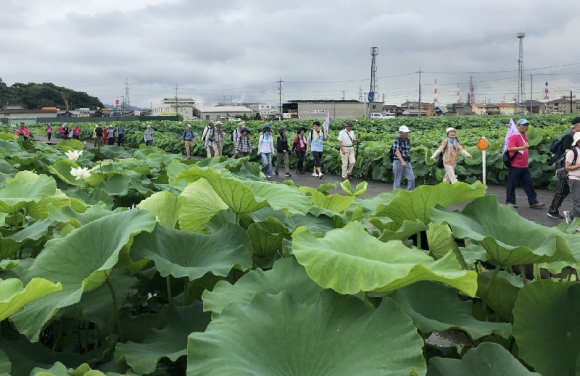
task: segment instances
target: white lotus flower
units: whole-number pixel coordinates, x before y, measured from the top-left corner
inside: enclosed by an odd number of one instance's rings
[[[72,150],[74,151],[69,151],[65,152],[65,153],[69,160],[73,161],[77,161],[79,159],[83,152],[82,150]]]
[[[76,180],[86,179],[91,176],[90,172],[89,172],[88,168],[84,167],[85,168],[78,167],[80,168],[71,168],[71,172],[70,170],[71,175],[76,177]]]

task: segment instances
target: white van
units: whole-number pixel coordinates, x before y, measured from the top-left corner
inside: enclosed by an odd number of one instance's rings
[[[373,119],[380,119],[382,118],[382,114],[380,113],[371,113],[370,118]]]
[[[393,119],[395,118],[395,114],[393,113],[387,113],[382,115],[382,118],[387,119]]]

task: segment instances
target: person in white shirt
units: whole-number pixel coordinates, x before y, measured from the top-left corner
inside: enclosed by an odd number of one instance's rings
[[[579,145],[580,141],[580,132],[574,134],[573,139],[572,148],[567,151],[565,157],[565,169],[568,173],[568,182],[572,196],[572,210],[563,212],[566,222],[571,223],[574,218],[580,216],[580,164],[578,160],[580,149]],[[580,227],[576,230],[580,232]]]
[[[355,135],[352,129],[354,125],[350,120],[345,123],[345,129],[340,131],[338,137],[338,141],[342,163],[342,179],[348,179],[352,178],[352,172],[356,161],[355,157],[354,144],[358,142],[359,140],[355,138]]]

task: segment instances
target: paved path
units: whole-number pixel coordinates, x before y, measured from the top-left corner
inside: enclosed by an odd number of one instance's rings
[[[551,218],[546,215],[549,206],[554,195],[553,191],[542,189],[536,190],[539,201],[546,204],[545,208],[537,209],[530,209],[527,203],[527,197],[523,189],[519,188],[516,191],[516,202],[520,208],[516,209],[521,216],[529,220],[548,227],[555,226],[563,221]],[[316,188],[321,184],[339,182],[344,181],[338,176],[326,175],[321,179],[311,176],[311,172],[301,175],[297,175],[291,172],[293,176],[289,178],[284,177],[282,172],[279,176],[273,176],[271,180],[279,182],[290,179],[298,184]],[[392,184],[378,181],[368,180],[368,188],[363,198],[373,197],[383,192],[388,192],[392,191]],[[496,195],[501,203],[505,203],[505,186],[488,186],[487,195]],[[564,210],[571,210],[571,196],[568,196],[560,209],[560,214]],[[47,138],[42,136],[35,136],[35,141],[48,142]],[[453,205],[453,209],[462,209],[466,204]],[[361,179],[355,179],[350,183],[354,186],[362,181]],[[342,193],[341,187],[330,191],[331,193]],[[59,138],[52,138],[50,143],[53,144],[60,142]]]

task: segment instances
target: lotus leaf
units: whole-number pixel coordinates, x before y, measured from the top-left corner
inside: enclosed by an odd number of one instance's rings
[[[21,280],[15,278],[13,279],[0,279],[0,322],[19,310],[24,306],[30,302],[52,293],[63,290],[60,283],[54,283],[42,278],[33,278],[24,288]]]
[[[556,261],[575,261],[568,239],[574,244],[578,244],[573,235],[566,235],[557,230],[545,227],[525,219],[507,205],[498,204],[496,196],[485,196],[477,199],[467,205],[461,213],[435,208],[431,209],[431,216],[435,224],[447,223],[451,226],[453,234],[456,238],[468,238],[481,244],[485,249],[492,263],[504,266]],[[580,259],[580,249],[577,249],[577,258]]]
[[[518,345],[518,354],[527,363],[544,376],[574,375],[577,370],[577,364],[580,353],[580,302],[580,282],[562,283],[550,280],[541,280],[526,285],[520,292],[513,310],[514,321],[513,328],[513,334]]]
[[[292,246],[293,252],[300,264],[304,265],[309,276],[324,288],[331,288],[342,294],[355,294],[359,292],[389,292],[422,280],[435,280],[452,286],[474,297],[477,287],[477,276],[475,272],[462,270],[454,255],[450,254],[436,261],[417,248],[409,248],[399,241],[391,241],[384,243],[368,234],[361,224],[352,222],[341,228],[327,232],[324,238],[317,238],[303,227],[295,231]]]
[[[500,345],[493,343],[483,343],[478,346],[467,351],[462,360],[456,359],[436,358],[430,359],[427,376],[497,376],[501,375],[518,376],[540,376],[540,374],[528,370],[506,350]]]
[[[365,180],[357,185],[356,188],[353,188],[349,180],[345,180],[345,181],[340,183],[340,185],[344,193],[350,196],[358,197],[364,194],[368,188],[368,184]]]
[[[8,358],[5,353],[1,350],[0,351],[0,376],[6,375],[10,375],[11,370],[12,366]]]
[[[250,240],[244,229],[236,225],[228,224],[219,231],[209,235],[205,235],[181,231],[158,225],[152,233],[143,233],[135,237],[131,250],[130,257],[135,260],[148,259],[155,261],[155,267],[163,277],[171,275],[177,278],[186,277],[190,280],[195,280],[210,272],[218,276],[227,276],[232,268],[243,270],[251,269],[252,263],[249,250],[251,246]]]
[[[507,323],[496,323],[476,320],[473,316],[473,301],[463,301],[459,299],[457,290],[434,282],[419,282],[398,290],[391,296],[412,319],[421,332],[428,333],[435,331],[444,331],[450,329],[458,329],[465,332],[473,339],[479,339],[488,335],[495,334],[508,339],[511,332],[511,325]]]
[[[410,320],[391,299],[386,298],[377,309],[371,308],[355,297],[341,296],[331,291],[322,292],[321,296],[314,303],[308,304],[297,303],[289,292],[285,291],[277,295],[258,293],[246,307],[233,303],[224,309],[219,317],[211,322],[205,332],[190,334],[188,346],[188,375],[217,375],[235,374],[281,376],[286,375],[333,376],[402,375],[425,375],[426,369],[422,353],[423,342]]]
[[[52,196],[56,193],[56,182],[52,178],[45,175],[37,175],[29,171],[21,171],[12,178],[6,180],[6,184],[4,189],[0,190],[0,211],[12,214],[18,212],[26,203],[35,202],[39,202],[43,197]]]
[[[179,225],[182,230],[193,232],[201,232],[208,221],[220,211],[228,209],[228,205],[224,202],[212,187],[206,179],[200,179],[186,186],[180,196],[182,201],[180,205],[179,216]]]
[[[472,185],[460,182],[455,184],[441,183],[435,186],[421,185],[412,191],[400,190],[388,205],[381,204],[376,207],[375,215],[388,217],[396,222],[401,223],[405,220],[413,221],[418,219],[426,223],[430,222],[430,216],[429,212],[431,208],[437,206],[447,207],[453,204],[474,199],[485,195],[486,187],[479,182]]]
[[[55,313],[59,309],[77,303],[80,299],[83,292],[87,292],[95,289],[105,282],[112,269],[118,261],[119,253],[126,244],[132,241],[133,236],[144,231],[151,232],[156,224],[155,217],[148,211],[130,210],[102,218],[89,223],[74,231],[64,238],[53,239],[47,242],[45,247],[27,271],[25,278],[30,279],[38,277],[62,283],[63,290],[32,302],[13,316],[13,322],[21,333],[26,335],[31,341],[36,341],[41,329]]]
[[[165,226],[172,228],[176,228],[175,227],[179,218],[180,210],[185,200],[185,198],[177,196],[170,192],[165,191],[163,192],[157,192],[139,203],[138,208],[143,210],[147,210],[152,213],[158,218],[159,222]]]

